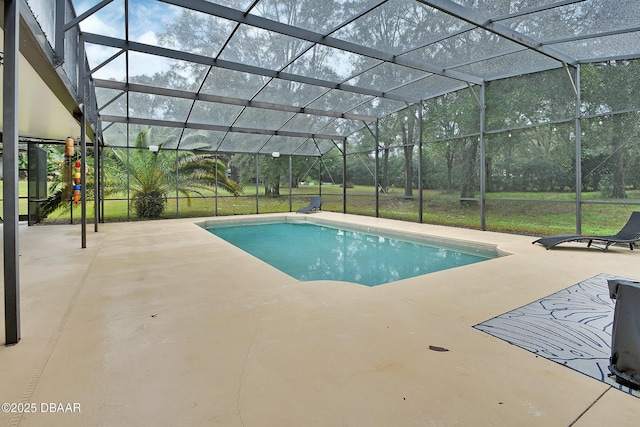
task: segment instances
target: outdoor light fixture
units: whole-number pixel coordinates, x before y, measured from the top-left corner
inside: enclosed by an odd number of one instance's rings
[[[272,156],[274,158],[279,158],[280,156],[280,152],[276,152],[278,151],[274,152],[273,151]]]
[[[159,146],[157,145],[149,145],[148,149],[150,149],[148,150],[154,153],[157,153],[159,150]]]

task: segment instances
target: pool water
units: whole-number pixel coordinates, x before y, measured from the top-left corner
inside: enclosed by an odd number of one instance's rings
[[[208,231],[300,281],[325,280],[345,281],[370,286],[374,286],[429,273],[480,262],[498,256],[490,253],[465,253],[454,250],[421,244],[365,233],[345,230],[306,223],[285,223],[252,224],[236,226],[206,227]]]

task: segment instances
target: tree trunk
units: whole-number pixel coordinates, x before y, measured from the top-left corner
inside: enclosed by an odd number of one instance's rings
[[[488,155],[486,158],[485,165],[485,173],[486,187],[488,192],[494,191],[493,187],[492,170],[492,163],[491,159]]]
[[[447,191],[451,191],[453,187],[452,177],[452,173],[454,157],[453,151],[450,146],[451,145],[447,144],[447,149],[445,153],[446,162],[447,166]]]
[[[414,125],[413,114],[409,113],[407,124],[404,122],[401,128],[402,132],[403,146],[405,169],[405,180],[404,197],[413,197],[412,187],[413,169],[412,157],[413,155],[413,139]]]
[[[405,186],[404,197],[413,197],[412,187],[413,169],[412,156],[413,158],[413,145],[405,145],[403,148],[404,152],[405,166]]]
[[[279,196],[280,194],[279,189],[280,191],[280,177],[278,176],[274,183],[272,195],[275,196]]]
[[[265,181],[265,193],[264,191],[265,196],[279,196],[280,179],[279,175],[278,177],[273,178],[273,180]]]
[[[388,177],[389,169],[389,149],[385,147],[383,150],[383,166],[382,164],[383,170],[383,174],[382,179],[380,184],[383,191],[384,192],[386,192],[389,186],[389,181]]]
[[[625,181],[624,176],[624,156],[625,152],[622,148],[623,143],[619,132],[614,131],[612,136],[611,145],[612,153],[611,157],[612,167],[612,177],[613,185],[612,198],[624,199],[627,198]],[[625,124],[619,122],[623,121],[618,116],[614,116],[614,124],[613,129],[624,129]]]
[[[475,198],[476,169],[475,165],[476,161],[478,145],[476,141],[472,138],[465,141],[464,148],[462,155],[462,162],[463,168],[461,188],[461,198]]]

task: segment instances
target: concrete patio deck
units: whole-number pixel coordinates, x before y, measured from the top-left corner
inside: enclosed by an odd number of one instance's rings
[[[374,287],[325,281],[300,282],[259,261],[199,227],[193,219],[101,224],[98,234],[89,226],[87,249],[80,249],[80,225],[20,227],[22,341],[14,346],[0,346],[0,399],[30,413],[0,412],[0,425],[19,426],[436,426],[636,426],[640,417],[640,400],[589,377],[474,329],[474,325],[601,273],[640,280],[640,252],[617,246],[605,252],[585,248],[586,244],[567,244],[550,251],[532,243],[532,237],[426,225],[323,212],[316,217],[493,244],[512,255],[472,265]],[[447,352],[430,351],[429,345],[448,348]]]

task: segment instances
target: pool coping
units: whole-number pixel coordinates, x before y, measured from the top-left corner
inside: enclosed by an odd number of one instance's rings
[[[510,252],[500,249],[498,244],[441,236],[415,230],[407,230],[399,229],[397,223],[390,226],[384,226],[371,224],[363,225],[318,215],[301,215],[285,213],[286,214],[271,214],[267,216],[233,217],[217,217],[195,222],[195,224],[203,228],[224,225],[241,225],[264,224],[281,222],[298,223],[306,223],[366,233],[375,233],[383,237],[392,238],[409,242],[427,245],[436,245],[462,252],[466,251],[472,254],[482,253],[495,255],[490,259],[512,255]]]

